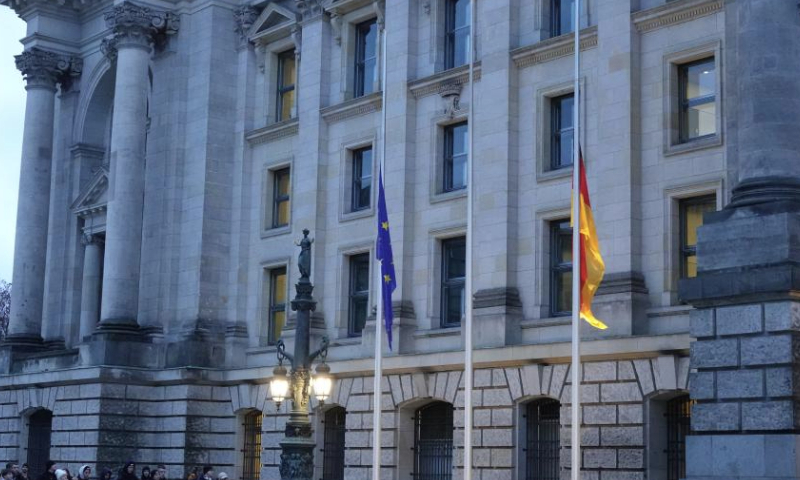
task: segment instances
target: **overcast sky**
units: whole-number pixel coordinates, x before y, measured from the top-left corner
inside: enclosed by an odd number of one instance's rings
[[[26,95],[21,75],[16,69],[13,56],[22,52],[22,46],[18,41],[25,36],[25,23],[16,16],[8,7],[0,6],[0,280],[11,281],[13,264],[14,236],[16,221],[20,160]]]

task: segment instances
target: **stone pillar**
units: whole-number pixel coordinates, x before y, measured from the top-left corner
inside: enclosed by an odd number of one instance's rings
[[[707,215],[698,233],[698,277],[680,283],[680,297],[698,308],[692,315],[691,335],[698,340],[691,345],[691,395],[697,402],[692,411],[692,435],[687,438],[687,479],[790,479],[800,478],[800,359],[800,302],[796,301],[800,286],[800,141],[800,83],[800,18],[796,1],[740,0],[726,3],[725,101],[728,160],[738,181],[730,204],[722,211]]]
[[[125,1],[105,13],[106,24],[113,29],[113,44],[116,50],[117,69],[110,150],[109,194],[100,329],[133,330],[137,329],[138,296],[142,235],[148,90],[149,90],[148,69],[152,45],[166,34],[176,31],[178,19],[169,13],[155,11]]]
[[[27,97],[23,139],[15,245],[15,255],[12,282],[14,290],[11,301],[11,315],[7,343],[22,348],[38,348],[42,343],[41,333],[51,177],[56,84],[64,82],[66,74],[80,72],[80,61],[38,48],[33,48],[16,57],[16,65],[26,79]]]
[[[103,260],[102,249],[102,241],[94,235],[84,234],[81,241],[84,246],[84,257],[81,296],[80,331],[79,337],[81,341],[92,333],[96,327],[99,320],[99,314],[102,280],[102,264]]]

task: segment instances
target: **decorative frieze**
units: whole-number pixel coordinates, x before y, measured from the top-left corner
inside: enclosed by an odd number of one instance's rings
[[[375,93],[354,99],[322,109],[321,114],[324,120],[328,123],[333,123],[357,116],[368,114],[381,110],[382,106],[382,99],[381,92],[375,92]]]
[[[107,26],[112,29],[114,39],[118,47],[123,44],[148,48],[153,44],[160,44],[164,42],[167,36],[177,33],[180,25],[180,18],[175,14],[171,12],[154,10],[148,7],[143,7],[130,2],[126,1],[105,12],[104,16]]]
[[[409,90],[416,99],[435,94],[440,94],[445,89],[454,88],[455,85],[466,85],[469,81],[469,64],[463,66],[451,69],[420,79],[409,82]],[[479,81],[481,77],[481,62],[479,61],[474,64],[474,80]]]
[[[292,136],[297,135],[299,131],[299,124],[297,118],[289,120],[251,131],[245,134],[246,141],[252,146],[275,141]]]
[[[512,60],[519,69],[546,62],[574,54],[574,35],[562,35],[562,36],[551,38],[535,44],[515,49],[511,53]],[[598,40],[598,33],[597,25],[583,29],[580,33],[580,49],[583,51],[596,47]]]
[[[654,8],[635,13],[631,16],[637,31],[644,33],[665,27],[686,22],[698,18],[716,13],[722,10],[724,5],[722,0],[696,0],[692,1],[674,2]]]
[[[34,47],[15,57],[16,67],[22,74],[27,83],[28,88],[39,87],[55,89],[56,83],[61,83],[62,87],[70,82],[74,78],[80,76],[83,64],[81,58],[60,54]]]

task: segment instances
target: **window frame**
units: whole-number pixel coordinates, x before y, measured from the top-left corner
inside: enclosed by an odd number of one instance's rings
[[[456,42],[457,34],[464,30],[470,31],[473,25],[473,20],[471,17],[467,25],[459,27],[455,26],[456,16],[456,9],[457,3],[461,0],[445,0],[445,11],[444,34],[445,42],[444,69],[447,70],[465,65],[469,63],[469,56],[473,54],[471,45],[469,45],[471,36],[468,32],[467,39],[467,58],[464,63],[456,65]],[[471,15],[471,4],[467,10]],[[465,0],[469,3],[473,0]]]
[[[353,86],[353,98],[361,97],[375,92],[375,83],[373,78],[372,84],[367,92],[366,64],[368,60],[373,59],[375,63],[375,74],[377,74],[378,64],[378,44],[377,21],[376,17],[362,22],[355,25],[355,36],[353,72],[354,77]],[[366,57],[366,40],[373,25],[376,27],[375,46],[375,53],[374,57]]]
[[[275,229],[288,227],[291,222],[291,167],[287,166],[272,171],[273,180],[272,203],[272,215],[271,228]],[[281,205],[287,202],[289,203],[289,217],[286,223],[279,223],[279,214]],[[284,194],[280,193],[280,183],[281,179],[284,175],[288,175],[288,185],[289,183],[288,193]]]
[[[466,163],[468,168],[469,156],[469,151],[458,155],[454,155],[455,137],[454,133],[457,128],[463,127],[467,128],[466,134],[469,135],[469,125],[467,121],[462,121],[450,124],[443,126],[443,141],[442,184],[442,193],[446,193],[458,191],[466,189],[469,177],[463,186],[455,187],[454,166],[456,157],[464,157]]]
[[[537,459],[541,459],[542,450],[533,450],[532,445],[541,446],[542,443],[549,442],[555,443],[555,458],[545,458],[556,463],[547,465],[546,469],[551,475],[555,471],[557,477],[560,466],[560,412],[561,404],[558,400],[547,397],[541,397],[528,402],[522,405],[522,414],[523,418],[521,424],[525,429],[524,435],[521,435],[522,453],[521,459],[524,466],[519,473],[527,480],[531,480],[539,478],[549,478],[537,475],[531,470],[534,465],[538,467],[538,473],[542,473],[542,463],[531,464]],[[540,436],[543,428],[534,428],[543,424],[552,428],[552,416],[542,419],[542,407],[555,408],[555,430],[551,431],[548,439],[543,441]],[[534,408],[537,416],[533,419]],[[553,410],[549,410],[549,414],[553,415]],[[545,424],[544,420],[549,420]]]
[[[561,14],[563,0],[550,0],[550,13],[549,24],[551,37],[555,37],[572,33],[576,30],[574,23],[571,30],[567,31],[563,31],[563,26],[561,23]],[[574,6],[574,0],[569,0]],[[573,17],[571,14],[570,16],[571,20]]]
[[[571,168],[574,162],[574,158],[569,164],[561,164],[561,140],[565,133],[569,132],[572,133],[574,143],[575,122],[574,115],[574,92],[570,92],[550,98],[550,107],[549,111],[550,119],[550,136],[549,140],[550,144],[549,153],[549,170],[553,171]],[[567,98],[571,98],[573,103],[573,118],[572,125],[565,129],[561,124],[561,113],[563,109],[562,104]]]
[[[350,212],[356,212],[370,209],[374,182],[373,180],[374,152],[372,145],[367,146],[351,150],[351,191]],[[363,181],[365,177],[369,179],[370,183],[367,201],[365,205],[361,205],[361,193],[363,189]],[[370,152],[370,167],[368,176],[364,177],[363,173],[363,154],[368,151]]]
[[[560,236],[568,232],[571,240],[572,234],[572,227],[569,227],[569,219],[556,219],[548,221],[548,226],[550,231],[549,240],[549,290],[550,301],[549,310],[549,316],[554,317],[568,316],[572,313],[571,309],[566,311],[558,310],[558,298],[562,292],[560,279],[564,274],[572,272],[572,261],[568,262],[564,262],[560,257]],[[564,225],[568,226],[566,229]]]
[[[693,206],[709,204],[713,207],[712,211],[716,211],[717,205],[716,194],[706,194],[680,199],[678,207],[679,213],[679,244],[678,248],[679,258],[679,279],[691,278],[687,276],[688,264],[689,257],[696,257],[697,253],[697,245],[688,245],[687,238],[688,231],[686,222],[687,220],[687,208]]]
[[[369,252],[364,252],[351,255],[348,258],[348,293],[347,330],[348,337],[362,337],[363,327],[360,331],[356,331],[355,326],[356,319],[355,316],[357,303],[363,302],[366,306],[365,312],[369,317],[370,269],[370,258],[371,256]],[[366,266],[367,272],[366,290],[357,290],[357,280],[358,282],[357,268]]]
[[[454,422],[453,405],[447,402],[435,401],[419,407],[414,413],[414,433],[412,474],[414,478],[426,478],[435,477],[441,479],[451,479],[454,447],[454,439],[453,430]],[[425,441],[440,442],[435,449],[444,451],[439,457],[442,463],[435,470],[443,473],[433,474],[425,471],[423,459],[430,458],[422,453],[427,449],[420,444]],[[440,432],[444,438],[426,438],[432,426],[423,415],[437,419],[442,427]],[[431,413],[426,414],[429,409]]]
[[[275,313],[284,312],[284,329],[287,321],[287,309],[288,291],[283,292],[284,298],[284,303],[277,303],[276,299],[278,291],[278,284],[277,277],[281,275],[286,276],[285,285],[288,285],[288,270],[286,266],[279,266],[268,269],[269,279],[269,294],[267,312],[267,327],[268,331],[267,336],[267,341],[268,345],[275,345],[281,337],[278,334],[276,337],[275,324]]]
[[[240,456],[242,463],[241,480],[258,480],[261,475],[261,467],[262,465],[261,454],[263,446],[263,433],[262,429],[263,415],[261,411],[256,410],[244,412],[241,416],[242,435]],[[255,452],[248,451],[248,447],[257,446]]]
[[[466,277],[455,277],[449,278],[448,273],[450,269],[448,263],[449,256],[448,254],[451,249],[463,246],[465,253],[464,261],[466,262],[466,255],[470,254],[466,250],[466,236],[458,236],[441,240],[441,257],[440,270],[441,274],[440,289],[440,328],[452,328],[461,326],[461,319],[457,322],[448,322],[447,315],[449,308],[449,302],[447,293],[452,289],[460,288],[462,292],[462,299],[466,294]],[[463,319],[465,305],[461,304],[461,316]]]
[[[713,133],[691,137],[688,131],[688,124],[689,108],[696,106],[714,104],[716,105],[717,89],[717,85],[716,76],[720,73],[717,71],[716,58],[712,55],[698,59],[683,63],[677,64],[678,96],[678,143],[684,144],[709,138],[712,138],[717,135],[716,117],[718,114],[715,108],[715,130]],[[696,97],[688,99],[688,68],[710,63],[714,67],[715,81],[715,85],[713,94]]]
[[[295,48],[290,49],[277,54],[277,66],[276,99],[276,110],[275,114],[276,122],[288,121],[296,117],[294,111],[296,107],[297,97],[295,93],[289,117],[283,119],[282,112],[284,105],[285,95],[290,92],[295,92],[297,81],[297,69],[298,65]],[[295,63],[295,75],[294,82],[290,85],[284,85],[284,79],[285,61],[290,58]]]

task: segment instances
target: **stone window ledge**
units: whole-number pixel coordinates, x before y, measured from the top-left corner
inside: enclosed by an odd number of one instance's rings
[[[378,91],[370,94],[352,99],[332,106],[326,107],[320,110],[322,118],[328,123],[333,123],[354,117],[376,112],[382,110],[382,92]]]
[[[553,170],[548,170],[540,172],[537,172],[537,182],[544,182],[560,180],[567,179],[571,179],[572,175],[572,167],[566,167]]]
[[[299,119],[293,118],[261,128],[250,131],[245,133],[245,137],[248,143],[252,146],[271,142],[296,135],[299,133]]]
[[[371,207],[360,210],[355,211],[351,211],[341,214],[339,221],[343,223],[357,220],[374,216],[374,207],[370,206]]]
[[[263,239],[269,238],[282,235],[291,233],[292,229],[291,224],[283,227],[273,228],[267,229],[262,231],[260,236],[262,240]]]
[[[357,336],[353,337],[344,337],[333,340],[330,345],[332,347],[347,347],[357,345],[361,345],[362,341],[362,336]]]
[[[687,0],[689,1],[672,2],[665,5],[634,13],[632,16],[632,20],[637,31],[644,33],[677,24],[693,20],[700,17],[716,13],[723,9],[724,0]]]
[[[460,327],[437,328],[426,330],[418,330],[414,332],[414,338],[431,338],[453,336],[460,336],[462,328]]]
[[[563,325],[567,325],[571,324],[571,316],[560,316],[558,317],[553,317],[537,319],[527,319],[520,322],[521,329],[526,329],[544,327],[558,326]]]
[[[511,57],[513,61],[518,68],[524,68],[574,54],[574,35],[571,33],[541,41],[535,44],[518,48],[511,51]],[[580,35],[580,45],[581,51],[596,47],[598,42],[598,30],[597,25],[582,29]]]
[[[695,139],[684,142],[666,146],[662,154],[666,157],[673,156],[696,151],[701,150],[718,147],[722,145],[722,135],[719,133]]]
[[[414,98],[416,99],[440,93],[441,89],[455,85],[467,85],[469,81],[469,64],[450,69],[416,80],[409,82],[409,89]],[[481,61],[476,61],[474,65],[474,80],[479,81],[481,77]]]
[[[430,203],[433,204],[440,203],[463,198],[467,198],[467,188],[461,188],[463,189],[453,190],[455,191],[436,193],[430,196]]]

